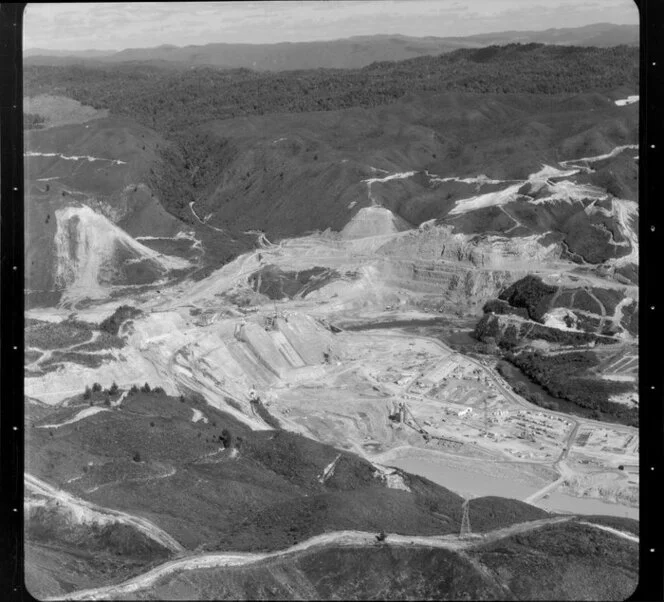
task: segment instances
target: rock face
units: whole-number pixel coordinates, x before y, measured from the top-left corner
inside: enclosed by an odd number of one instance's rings
[[[558,246],[543,247],[535,237],[516,239],[504,239],[499,237],[473,236],[452,233],[450,227],[430,225],[410,232],[381,246],[376,253],[383,258],[386,272],[401,285],[418,290],[437,292],[450,301],[470,309],[475,309],[531,269],[533,265],[544,264],[548,259],[556,260],[560,253]]]
[[[105,297],[104,285],[116,283],[134,284],[154,282],[172,270],[184,269],[190,266],[189,262],[181,258],[162,255],[138,242],[102,215],[85,205],[78,207],[71,206],[56,210],[55,257],[56,268],[55,281],[56,288],[67,289],[67,297]]]

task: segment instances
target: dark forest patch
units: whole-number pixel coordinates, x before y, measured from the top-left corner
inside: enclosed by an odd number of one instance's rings
[[[333,269],[320,267],[316,267],[301,271],[285,271],[277,266],[271,265],[262,268],[249,277],[249,283],[255,291],[276,300],[286,297],[291,298],[298,296],[305,297],[310,293],[341,277],[340,273]]]

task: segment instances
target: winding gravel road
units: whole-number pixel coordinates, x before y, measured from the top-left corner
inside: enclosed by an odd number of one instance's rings
[[[57,488],[26,472],[24,478],[26,487],[37,493],[58,501],[62,504],[74,509],[79,508],[131,526],[173,552],[180,553],[184,551],[184,547],[180,544],[169,534],[147,519],[116,510],[102,507]]]
[[[191,570],[249,565],[277,558],[300,553],[313,548],[338,547],[373,547],[379,545],[406,547],[415,546],[459,551],[466,550],[510,536],[535,530],[547,526],[572,521],[577,516],[560,516],[521,523],[482,534],[463,538],[457,535],[427,536],[389,534],[383,544],[378,544],[375,533],[356,531],[340,531],[327,533],[313,537],[289,548],[268,553],[253,553],[231,552],[200,554],[169,561],[143,574],[119,584],[74,592],[61,596],[47,598],[44,600],[86,600],[109,599],[122,596],[152,587],[161,579],[175,573]],[[640,539],[633,534],[623,532],[613,528],[584,521],[580,523],[609,532],[618,537],[637,543]]]
[[[122,596],[151,587],[159,580],[171,574],[189,570],[247,565],[303,552],[313,548],[336,547],[370,547],[381,545],[408,547],[412,546],[445,549],[456,551],[464,550],[509,536],[534,530],[545,526],[572,521],[576,516],[565,516],[537,520],[519,524],[463,539],[457,535],[427,536],[388,534],[384,544],[378,544],[375,533],[356,531],[341,531],[326,533],[309,539],[286,549],[268,553],[251,553],[229,552],[200,554],[169,561],[145,573],[120,584],[78,591],[61,596],[47,598],[44,600],[86,600],[107,599]]]

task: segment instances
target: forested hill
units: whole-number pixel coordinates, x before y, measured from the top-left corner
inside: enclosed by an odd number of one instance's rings
[[[335,110],[353,107],[371,107],[391,103],[410,93],[455,91],[475,93],[547,94],[576,93],[622,88],[637,92],[639,60],[638,48],[625,46],[605,48],[510,44],[476,49],[464,49],[434,57],[428,56],[397,62],[374,63],[361,69],[324,69],[270,73],[258,73],[247,69],[221,70],[206,67],[181,70],[137,63],[98,67],[66,66],[26,66],[24,73],[26,97],[43,93],[64,95],[96,108],[108,108],[113,114],[128,116],[163,133],[184,128],[214,119],[225,119],[241,115]]]

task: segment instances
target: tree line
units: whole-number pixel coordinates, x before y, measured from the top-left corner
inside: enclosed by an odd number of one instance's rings
[[[463,49],[437,56],[427,56],[396,62],[379,62],[360,69],[324,69],[282,72],[255,72],[248,69],[221,70],[208,67],[196,67],[184,70],[157,66],[147,63],[93,66],[25,66],[24,83],[27,94],[51,93],[65,95],[97,109],[106,108],[116,115],[128,116],[162,133],[179,130],[215,119],[225,119],[243,115],[284,112],[327,111],[359,107],[369,108],[394,102],[408,94],[428,92],[455,92],[505,94],[550,94],[579,93],[625,86],[638,88],[639,48],[623,46],[605,48],[548,46],[539,44],[512,44],[481,49]]]

